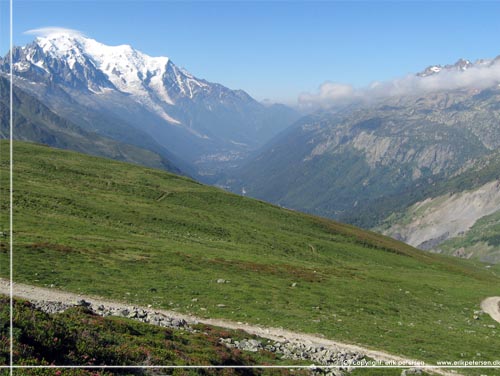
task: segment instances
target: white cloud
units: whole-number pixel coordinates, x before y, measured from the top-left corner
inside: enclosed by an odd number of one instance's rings
[[[73,29],[66,28],[60,27],[41,27],[43,28],[31,29],[23,32],[23,34],[45,37],[52,35],[63,34],[67,34],[75,36],[84,36],[84,34],[80,31]]]
[[[328,81],[320,85],[318,94],[304,93],[300,94],[299,99],[299,104],[306,105],[310,105],[323,107],[327,107],[331,104],[343,104],[344,102],[353,100],[358,94],[356,89],[352,85],[330,82]]]
[[[330,107],[361,100],[368,101],[394,96],[413,95],[420,95],[425,93],[445,90],[466,89],[483,89],[500,84],[500,59],[476,64],[464,71],[456,69],[443,69],[440,73],[424,77],[420,77],[416,75],[410,75],[383,82],[375,82],[364,88],[355,88],[351,85],[326,82],[321,85],[317,93],[303,93],[299,95],[298,102],[299,106],[307,108]]]

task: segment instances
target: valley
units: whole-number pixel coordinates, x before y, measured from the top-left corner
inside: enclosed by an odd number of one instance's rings
[[[269,142],[252,158],[233,171],[233,175],[219,181],[220,186],[286,207],[330,218],[387,234],[419,248],[495,263],[499,261],[500,250],[494,239],[481,241],[497,232],[499,206],[492,196],[498,195],[498,151],[500,136],[499,92],[498,83],[486,88],[465,87],[446,90],[382,97],[337,108],[320,111],[304,117]],[[431,74],[420,73],[410,79],[425,84],[426,80],[443,75],[459,78],[471,71],[480,72],[496,71],[499,58],[466,64],[461,60]],[[446,209],[436,206],[434,214],[427,213],[425,219],[413,213],[443,201],[443,193],[450,196]],[[471,184],[479,191],[470,193]],[[479,185],[479,181],[486,185],[482,189]],[[474,195],[474,201],[468,195]]]
[[[391,93],[391,83],[385,83],[388,94],[382,95],[377,87],[349,103],[306,113],[278,104],[261,104],[241,90],[232,90],[222,85],[197,78],[165,57],[151,57],[128,45],[110,46],[77,33],[59,32],[46,35],[25,46],[15,48],[13,70],[16,95],[15,138],[139,164],[182,174],[237,193],[271,202],[284,207],[338,220],[395,237],[421,249],[494,263],[500,262],[500,251],[495,237],[498,230],[498,205],[486,202],[480,197],[473,204],[485,209],[474,209],[475,214],[461,215],[462,206],[458,197],[468,197],[468,181],[480,180],[491,185],[499,178],[493,173],[486,182],[481,175],[484,169],[494,171],[499,143],[499,89],[496,81],[478,86],[471,85],[426,91],[425,86],[476,75],[487,76],[499,66],[499,59],[459,60],[454,64],[429,66],[425,70],[400,80],[399,86],[409,80],[417,88],[411,92]],[[418,219],[413,212],[425,202],[435,212]],[[8,56],[0,61],[0,70],[5,78],[10,65]],[[444,194],[452,195],[446,208],[434,207]],[[2,78],[2,93],[6,94],[7,80]],[[7,125],[7,112],[3,111],[2,125]],[[7,138],[8,130],[3,128],[0,137]],[[456,215],[468,218],[464,223]]]

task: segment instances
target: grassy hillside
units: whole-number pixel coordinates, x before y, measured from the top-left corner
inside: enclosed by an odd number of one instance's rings
[[[166,172],[60,150],[18,142],[15,146],[14,280],[171,309],[209,317],[217,317],[314,333],[428,361],[468,359],[497,359],[500,346],[500,330],[489,326],[498,324],[486,316],[474,321],[473,314],[484,297],[500,294],[500,281],[497,268],[486,269],[481,265],[418,251],[397,241],[349,226],[273,206],[256,200],[240,197]],[[2,198],[1,228],[7,230],[7,167],[6,144],[2,143],[0,194]],[[5,248],[0,254],[0,265],[6,265],[8,255]],[[7,268],[1,268],[0,275],[7,276]]]

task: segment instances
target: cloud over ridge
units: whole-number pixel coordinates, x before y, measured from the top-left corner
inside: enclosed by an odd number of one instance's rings
[[[461,60],[454,65],[443,67],[437,66],[435,73],[427,75],[420,75],[414,74],[382,82],[373,82],[368,87],[356,88],[351,85],[327,81],[320,85],[317,93],[303,93],[299,95],[298,102],[299,106],[307,108],[324,108],[351,103],[357,101],[367,101],[381,99],[395,96],[420,95],[427,93],[446,90],[469,89],[483,89],[500,85],[500,56],[492,60],[480,60],[464,69],[458,65]]]
[[[41,37],[45,37],[53,35],[64,34],[68,34],[74,36],[81,36],[79,37],[85,36],[81,31],[73,29],[53,26],[48,26],[50,27],[45,27],[27,30],[22,33],[28,35],[33,35]]]

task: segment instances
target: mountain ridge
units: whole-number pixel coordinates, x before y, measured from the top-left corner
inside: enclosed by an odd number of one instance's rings
[[[232,90],[221,85],[197,78],[186,70],[178,67],[168,57],[151,57],[127,45],[107,46],[90,38],[65,32],[58,32],[39,37],[29,45],[13,48],[13,70],[16,84],[26,91],[35,96],[52,110],[82,127],[113,138],[118,134],[117,139],[122,142],[125,137],[120,124],[125,124],[147,134],[163,147],[190,164],[196,169],[210,171],[242,158],[299,117],[295,111],[285,106],[266,106],[258,102],[241,90]],[[0,69],[4,74],[10,70],[9,55],[0,61]],[[99,118],[111,119],[107,125],[95,126]]]
[[[125,143],[119,142],[92,132],[86,131],[56,114],[35,98],[14,85],[13,90],[13,139],[35,142],[49,146],[83,152],[92,155],[99,156],[166,170],[177,173],[184,173],[175,165],[176,157],[165,152],[160,154]],[[8,100],[10,91],[10,84],[8,80],[0,76],[0,139],[8,139],[10,132],[10,114],[8,110],[10,104]]]
[[[472,63],[470,60],[462,58],[458,59],[454,64],[448,64],[444,65],[444,66],[440,64],[436,65],[431,65],[416,74],[416,76],[421,77],[426,77],[448,71],[465,71],[470,68],[475,67],[482,67],[495,65],[500,59],[500,55],[492,59],[479,59]]]

